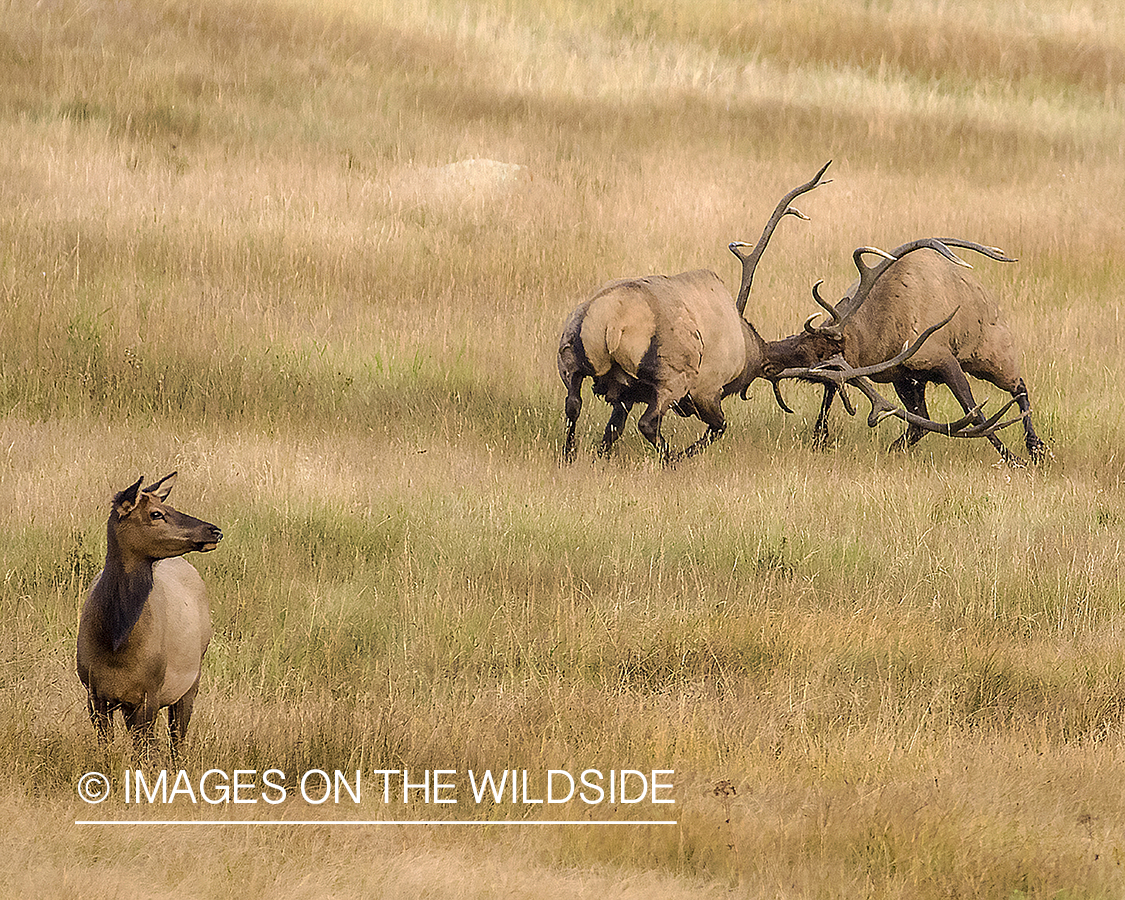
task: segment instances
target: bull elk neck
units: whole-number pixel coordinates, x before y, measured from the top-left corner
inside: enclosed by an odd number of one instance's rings
[[[203,583],[196,569],[181,557],[187,552],[215,550],[223,535],[219,527],[176,510],[166,502],[178,474],[174,473],[142,489],[143,478],[114,495],[107,523],[106,563],[91,587],[81,613],[76,653],[77,672],[87,691],[88,709],[100,744],[104,746],[112,739],[112,713],[120,708],[138,755],[146,758],[153,747],[155,720],[160,709],[167,708],[172,754],[175,760],[185,735],[200,682],[202,661],[211,636],[210,612]]]

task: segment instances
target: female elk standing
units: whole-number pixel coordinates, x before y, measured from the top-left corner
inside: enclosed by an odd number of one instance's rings
[[[142,490],[140,480],[114,496],[107,526],[107,552],[105,566],[93,584],[82,610],[77,643],[77,673],[87,689],[89,710],[100,744],[105,745],[112,737],[112,713],[120,707],[138,753],[144,757],[151,749],[154,725],[159,710],[167,706],[172,755],[175,760],[187,729],[200,680],[202,659],[211,637],[210,613],[202,581],[196,569],[181,557],[189,551],[212,551],[223,537],[219,527],[179,512],[165,503],[177,476],[175,472]]]

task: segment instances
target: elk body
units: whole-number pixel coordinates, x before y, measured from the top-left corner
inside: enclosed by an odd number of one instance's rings
[[[594,395],[603,397],[612,409],[599,449],[606,454],[619,437],[634,403],[647,405],[638,423],[642,435],[656,448],[665,463],[697,453],[725,433],[726,423],[721,401],[737,391],[743,395],[751,382],[764,373],[766,343],[743,315],[754,269],[777,224],[786,215],[804,216],[788,205],[795,197],[820,185],[827,163],[811,181],[789,192],[777,206],[753,254],[743,255],[743,278],[738,300],[734,301],[718,275],[707,270],[615,280],[601,287],[572,313],[562,332],[558,354],[558,369],[567,391],[565,406],[567,425],[563,456],[570,461],[575,454],[575,431],[582,405],[581,389],[585,379],[592,378]],[[695,415],[708,426],[705,434],[679,454],[672,454],[660,428],[669,408],[685,417]]]
[[[167,707],[172,754],[175,759],[187,730],[200,680],[202,660],[212,634],[209,607],[202,581],[196,569],[181,557],[189,551],[212,551],[223,537],[217,526],[177,511],[165,502],[177,476],[175,472],[142,490],[142,479],[114,496],[108,521],[106,563],[90,590],[82,610],[77,643],[77,672],[87,691],[89,713],[101,745],[112,739],[112,713],[119,708],[139,754],[150,752],[158,710]]]
[[[805,324],[804,332],[775,343],[774,367],[810,366],[840,354],[852,366],[865,366],[888,358],[929,323],[952,314],[951,323],[904,363],[871,376],[873,380],[891,384],[908,412],[928,419],[925,393],[928,383],[945,384],[970,418],[982,422],[967,376],[984,380],[1009,393],[1021,412],[1027,449],[1032,461],[1042,461],[1050,452],[1033,428],[1027,389],[1021,374],[1015,338],[995,301],[981,284],[966,271],[971,267],[948,250],[948,246],[970,249],[997,260],[1014,262],[997,249],[966,241],[925,239],[905,244],[888,253],[870,248],[860,248],[853,254],[861,277],[847,296],[835,306],[823,300],[814,286],[814,297],[830,316],[826,323],[814,326],[815,314]],[[827,436],[827,417],[837,388],[826,382],[823,401],[814,431],[820,441]],[[908,447],[919,441],[926,429],[910,422],[898,445]],[[984,434],[1008,463],[1019,461],[990,430]],[[885,257],[877,266],[868,266],[862,259],[866,253]]]

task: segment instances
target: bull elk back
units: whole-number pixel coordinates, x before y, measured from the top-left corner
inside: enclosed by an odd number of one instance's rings
[[[106,562],[90,590],[81,613],[77,644],[77,672],[87,691],[88,709],[100,744],[105,745],[112,737],[112,713],[120,708],[138,754],[147,755],[151,749],[155,720],[160,709],[167,708],[173,759],[177,756],[188,726],[200,681],[202,661],[212,633],[209,607],[202,579],[195,568],[181,557],[189,551],[212,551],[223,537],[219,527],[178,511],[165,502],[177,476],[175,472],[142,489],[143,478],[114,496],[108,520]]]

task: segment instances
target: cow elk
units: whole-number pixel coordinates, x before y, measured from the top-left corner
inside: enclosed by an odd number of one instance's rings
[[[101,746],[112,740],[112,713],[120,708],[139,757],[147,758],[152,748],[157,712],[167,706],[172,758],[176,759],[185,736],[200,682],[202,660],[211,636],[210,612],[202,581],[196,569],[181,557],[189,551],[213,551],[223,536],[219,527],[178,511],[165,503],[177,476],[175,472],[142,489],[142,479],[114,495],[107,525],[106,562],[90,590],[82,610],[77,641],[77,672],[87,691],[89,713]]]
[[[863,367],[885,360],[926,323],[951,315],[950,325],[907,361],[871,376],[876,381],[891,384],[908,413],[928,420],[925,392],[928,383],[945,383],[968,417],[978,424],[985,421],[966,376],[982,379],[1009,393],[1019,408],[1027,447],[1031,460],[1038,463],[1051,455],[1046,444],[1038,437],[1031,422],[1028,392],[1020,371],[1015,338],[993,298],[966,270],[972,268],[948,248],[967,248],[997,261],[1015,262],[998,249],[962,239],[928,239],[912,241],[888,253],[871,247],[860,247],[852,255],[861,277],[835,306],[819,296],[819,282],[813,289],[814,298],[828,316],[826,323],[814,324],[819,314],[808,317],[802,332],[777,342],[770,370],[773,375],[787,367],[808,367],[833,357],[842,357],[850,366]],[[1007,463],[1020,466],[1023,462],[1002,444],[991,429],[963,428],[953,436],[986,436]],[[822,405],[814,430],[818,442],[827,438],[827,417],[838,386],[826,380]],[[911,421],[896,446],[904,449],[918,442],[927,429]],[[863,257],[870,255],[882,257],[879,263],[869,266]]]

